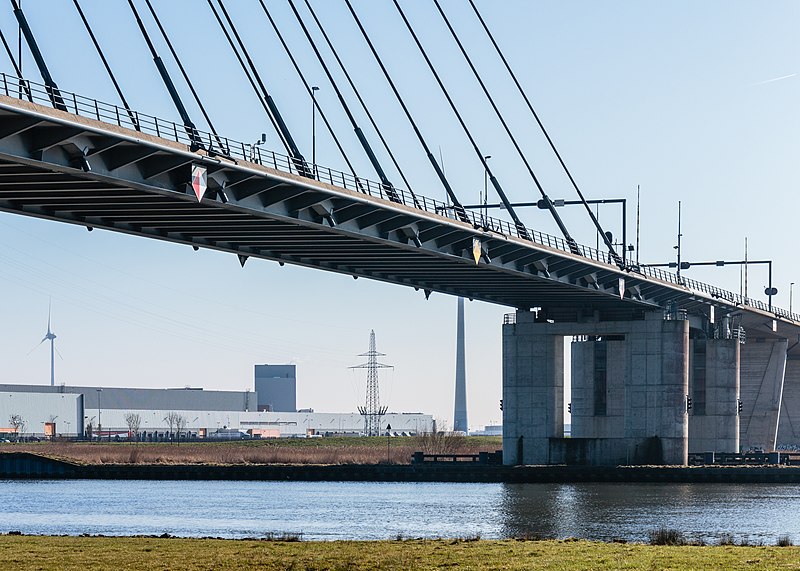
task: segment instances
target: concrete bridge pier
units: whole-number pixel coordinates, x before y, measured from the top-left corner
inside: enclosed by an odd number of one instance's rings
[[[663,312],[647,313],[641,320],[557,322],[536,319],[535,312],[518,311],[514,323],[504,324],[503,343],[504,461],[508,464],[535,464],[571,462],[593,464],[610,464],[641,460],[682,465],[688,462],[688,419],[687,415],[689,324],[685,319],[665,319]],[[563,440],[563,338],[577,336],[572,348],[573,364],[572,375],[573,439]]]
[[[742,408],[740,432],[740,444],[742,449],[760,448],[765,451],[775,450],[787,362],[788,339],[776,338],[756,338],[748,332],[748,342],[741,348],[741,394]]]
[[[786,364],[782,402],[780,414],[777,445],[787,444],[797,446],[800,442],[800,359],[794,358],[788,358]]]
[[[741,345],[739,339],[711,339],[699,338],[690,340],[690,394],[693,404],[689,420],[689,450],[693,452],[715,452],[738,453],[740,440],[739,434],[740,426],[738,408],[740,392],[740,351]]]
[[[685,320],[667,320],[659,313],[649,313],[642,322],[629,322],[630,331],[627,337],[630,358],[627,364],[627,378],[625,428],[625,435],[633,445],[646,444],[648,438],[657,437],[661,447],[661,463],[673,465],[684,465],[688,463],[688,418],[686,404],[686,397],[688,393],[688,368],[689,322]]]
[[[523,325],[524,335],[504,334],[503,351],[503,451],[504,463],[512,465],[521,464],[550,464],[549,447],[551,438],[563,438],[564,368],[564,348],[563,335],[537,334]]]

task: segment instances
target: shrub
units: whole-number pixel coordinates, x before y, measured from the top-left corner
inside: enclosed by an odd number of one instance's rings
[[[779,547],[788,547],[793,545],[793,543],[791,539],[788,535],[783,535],[778,537],[776,545]]]
[[[721,546],[728,546],[735,545],[735,541],[733,535],[729,533],[724,533],[720,535],[718,543]]]
[[[684,536],[680,531],[673,529],[662,527],[649,532],[649,544],[654,545],[680,546],[688,544]]]

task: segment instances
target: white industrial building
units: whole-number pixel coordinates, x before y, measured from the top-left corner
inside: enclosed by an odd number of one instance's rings
[[[19,436],[95,436],[127,438],[129,430],[126,415],[131,413],[139,416],[139,437],[145,440],[158,440],[178,431],[176,426],[169,427],[168,416],[179,416],[183,421],[182,434],[207,439],[218,433],[236,434],[240,432],[258,438],[299,437],[340,434],[358,436],[364,431],[364,417],[357,413],[343,413],[315,412],[311,409],[296,411],[258,410],[262,401],[257,391],[208,391],[194,388],[160,389],[0,384],[0,434],[15,436],[10,417],[19,415],[25,422]],[[435,431],[435,421],[431,415],[419,413],[388,413],[382,418],[381,425],[390,426],[392,434],[415,434]],[[294,402],[294,395],[283,396],[282,403]],[[294,386],[292,365],[290,375],[292,393]],[[259,378],[265,378],[265,369],[259,369]]]

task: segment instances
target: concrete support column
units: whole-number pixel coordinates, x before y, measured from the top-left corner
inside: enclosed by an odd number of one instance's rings
[[[626,341],[622,340],[608,341],[580,341],[571,343],[571,434],[572,438],[603,438],[608,439],[624,437]],[[597,377],[599,365],[605,372],[605,389],[604,406],[598,406]],[[595,355],[598,342],[605,345],[605,363],[598,365]]]
[[[550,437],[563,437],[563,335],[534,334],[535,325],[532,321],[525,323],[523,319],[531,319],[531,313],[518,312],[522,323],[503,325],[503,456],[505,464],[547,464],[549,460]]]
[[[741,347],[740,381],[741,387],[740,391],[743,408],[740,418],[740,445],[743,450],[758,448],[768,451],[775,449],[786,366],[788,341],[784,339],[753,339],[752,335],[748,333],[748,342]]]
[[[777,445],[792,446],[800,446],[800,360],[791,359],[786,361],[786,367],[778,433]]]
[[[655,428],[662,441],[663,460],[665,464],[684,465],[688,463],[688,415],[686,409],[686,397],[688,390],[689,322],[684,320],[662,321],[662,344],[661,383],[655,394],[660,402],[658,408],[660,413],[657,417],[660,425]]]
[[[689,451],[694,452],[724,452],[735,453],[739,451],[739,424],[738,403],[740,387],[740,344],[738,339],[709,339],[703,341],[706,347],[705,358],[705,392],[704,410],[699,406],[695,384],[699,379],[691,378],[689,394],[694,396],[695,403],[689,421]]]
[[[665,320],[657,313],[653,313],[643,322],[634,327],[628,339],[629,355],[629,378],[626,394],[625,434],[630,440],[632,446],[639,446],[644,439],[657,436],[661,447],[661,459],[664,464],[683,465],[688,462],[688,417],[686,411],[686,397],[688,389],[689,322],[684,320]],[[631,457],[636,459],[640,450],[633,449]]]

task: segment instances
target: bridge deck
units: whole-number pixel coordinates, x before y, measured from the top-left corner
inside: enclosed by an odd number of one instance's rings
[[[531,241],[519,236],[506,221],[472,219],[468,222],[457,221],[443,203],[398,190],[398,200],[390,201],[381,185],[321,167],[318,181],[297,175],[288,158],[225,140],[228,156],[189,149],[187,134],[172,122],[137,115],[141,128],[162,136],[131,129],[125,123],[125,110],[62,92],[72,114],[46,106],[47,98],[32,85],[34,103],[13,97],[15,85],[4,74],[0,80],[0,116],[0,210],[267,259],[467,297],[518,308],[547,307],[553,316],[571,318],[597,310],[609,317],[623,318],[673,303],[681,309],[704,313],[711,304],[727,312],[741,308],[744,321],[759,325],[777,318],[778,329],[795,328],[786,312],[711,286],[650,268],[622,269],[605,261],[605,254],[581,245],[581,255],[571,253],[563,240],[530,230]],[[209,189],[201,203],[197,201],[189,184],[193,163],[207,167]],[[482,256],[476,265],[473,246],[478,240]]]

